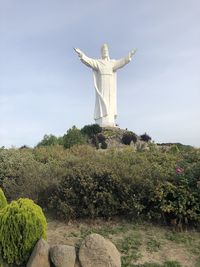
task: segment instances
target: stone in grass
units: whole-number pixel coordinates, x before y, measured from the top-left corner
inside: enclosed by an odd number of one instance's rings
[[[121,263],[120,254],[114,244],[100,235],[98,234],[90,234],[92,235],[88,235],[82,243],[79,252],[79,259],[82,267],[121,267]]]
[[[53,263],[56,267],[73,267],[75,266],[76,254],[75,247],[66,245],[57,245],[50,248],[50,258]]]
[[[49,246],[47,242],[45,240],[41,239],[36,243],[36,244],[34,248],[27,264],[26,267],[50,267],[49,254]]]

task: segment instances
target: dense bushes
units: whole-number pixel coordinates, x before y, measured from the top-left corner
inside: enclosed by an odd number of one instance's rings
[[[13,201],[3,209],[0,212],[0,253],[5,261],[9,263],[15,263],[19,265],[26,261],[29,257],[32,250],[36,243],[41,237],[46,239],[46,227],[47,225],[46,220],[40,207],[31,200],[27,199],[20,199],[16,201]]]
[[[183,223],[200,224],[200,149],[170,149],[166,150],[155,147],[149,151],[135,152],[132,147],[126,146],[120,149],[108,149],[104,151],[98,150],[86,145],[81,146],[74,146],[66,150],[61,146],[41,147],[33,149],[25,149],[21,150],[13,149],[7,150],[3,148],[0,152],[0,176],[1,184],[6,195],[10,199],[23,196],[32,198],[48,210],[53,210],[58,217],[66,218],[89,217],[102,217],[123,216],[131,218],[140,217],[167,223],[174,218]]]
[[[61,183],[58,186],[54,191],[49,200],[49,202],[54,211],[56,211],[57,215],[68,219],[71,217],[79,218],[77,217],[88,217],[92,218],[99,217],[110,217],[118,214],[120,207],[120,183],[119,178],[111,172],[108,168],[101,166],[93,166],[90,164],[81,165],[79,164],[71,169],[66,177],[62,179]]]
[[[130,145],[131,142],[135,143],[137,142],[137,138],[136,134],[130,131],[128,131],[124,133],[122,137],[122,143],[126,145]]]

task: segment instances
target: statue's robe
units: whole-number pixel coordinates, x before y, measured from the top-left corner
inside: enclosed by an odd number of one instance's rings
[[[115,126],[115,120],[117,116],[117,100],[116,91],[117,87],[116,72],[119,68],[121,68],[127,64],[131,61],[131,57],[129,56],[123,58],[118,60],[102,59],[93,59],[88,57],[83,53],[80,58],[82,62],[93,70],[94,84],[95,89],[96,93],[96,97],[94,115],[95,122],[101,126]]]

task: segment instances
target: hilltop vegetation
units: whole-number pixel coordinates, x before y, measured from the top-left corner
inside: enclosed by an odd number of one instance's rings
[[[200,221],[200,150],[191,147],[177,146],[173,145],[167,148],[165,146],[157,147],[154,143],[149,143],[144,151],[141,147],[124,145],[117,149],[112,147],[105,149],[97,149],[96,143],[88,144],[97,135],[104,135],[96,127],[92,128],[97,132],[90,132],[91,128],[85,128],[88,138],[84,137],[87,143],[82,144],[83,139],[78,138],[82,132],[74,127],[67,134],[72,145],[68,148],[63,143],[51,142],[43,142],[54,138],[44,138],[35,148],[11,149],[0,149],[0,184],[9,200],[25,197],[32,199],[55,217],[64,219],[79,218],[94,218],[101,217],[106,218],[121,217],[129,219],[141,218],[166,224],[172,224],[181,228],[187,225],[199,227]],[[76,132],[75,137],[81,142],[76,146],[72,141],[74,132]],[[108,140],[101,137],[102,143]]]

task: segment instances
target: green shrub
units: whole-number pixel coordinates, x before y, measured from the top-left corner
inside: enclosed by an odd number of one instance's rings
[[[66,132],[68,133],[64,135],[63,138],[63,144],[65,148],[69,148],[73,146],[74,145],[79,145],[84,144],[86,143],[86,139],[79,129],[78,129],[74,126]]]
[[[140,135],[140,139],[145,142],[149,142],[151,139],[151,138],[148,134],[144,133],[145,134]]]
[[[6,206],[7,205],[7,201],[3,191],[0,187],[0,210]]]
[[[110,217],[115,215],[119,213],[120,205],[120,199],[119,195],[120,189],[120,182],[117,176],[114,175],[108,168],[101,166],[96,166],[89,164],[79,165],[72,168],[71,169],[68,174],[67,177],[63,178],[59,186],[56,188],[51,197],[50,200],[51,207],[56,211],[57,215],[63,218],[68,219],[72,217],[88,217],[92,218],[99,217]]]
[[[101,132],[102,132],[102,127],[101,127],[97,124],[94,124],[90,125],[86,125],[81,129],[81,133],[88,136],[90,138],[91,138],[95,135],[96,135]]]
[[[107,145],[108,146],[106,142],[104,141],[102,142],[101,143],[101,149],[107,149]]]
[[[57,145],[57,144],[61,145],[63,144],[63,140],[62,137],[57,137],[51,134],[49,135],[44,135],[43,139],[37,144],[37,147],[42,146],[48,146]]]
[[[126,145],[130,145],[131,142],[135,143],[137,142],[137,138],[136,134],[130,131],[128,131],[124,133],[122,137],[122,143]]]
[[[47,225],[46,220],[41,208],[37,205],[30,199],[21,199],[12,202],[0,211],[0,253],[5,261],[9,263],[14,263],[19,265],[26,261],[29,257],[37,241],[41,238],[46,238],[46,229]]]
[[[152,199],[154,209],[157,209],[158,213],[163,215],[166,221],[169,223],[173,220],[178,224],[187,224],[193,222],[200,223],[200,199],[199,192],[191,190],[188,186],[183,183],[179,181],[179,183],[164,182],[155,187],[154,195]]]
[[[101,133],[97,134],[97,136],[99,143],[102,143],[106,141],[106,137]]]
[[[98,134],[92,136],[90,140],[91,140],[92,144],[98,149],[100,148],[105,149],[107,148],[106,138],[102,133],[98,133]]]

